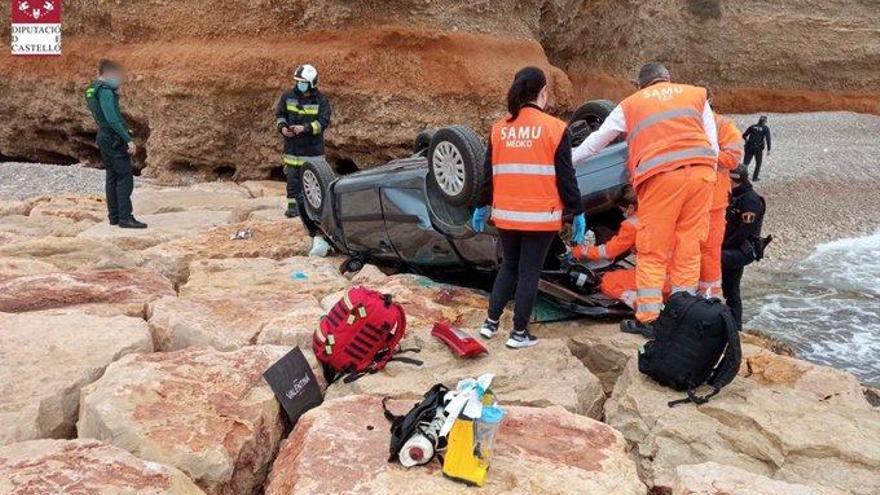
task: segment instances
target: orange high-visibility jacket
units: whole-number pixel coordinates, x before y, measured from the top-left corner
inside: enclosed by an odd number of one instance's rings
[[[583,251],[574,250],[573,254],[577,259],[584,258],[590,261],[597,261],[601,260],[608,261],[616,259],[619,256],[633,249],[635,245],[636,235],[638,228],[638,219],[636,215],[631,215],[622,222],[618,231],[607,243],[598,246],[592,245],[588,247]]]
[[[719,149],[717,173],[718,181],[716,185],[711,209],[726,208],[728,201],[728,197],[732,187],[729,172],[737,167],[741,162],[743,155],[743,141],[740,132],[731,120],[716,113],[715,118],[717,128]]]
[[[557,185],[555,162],[555,154],[565,134],[566,123],[531,107],[524,107],[514,121],[500,120],[493,125],[491,132],[493,190],[492,219],[496,227],[501,229],[527,231],[560,231],[562,224],[563,205]]]
[[[628,151],[628,167],[634,188],[656,174],[675,169],[687,164],[701,164],[715,166],[717,156],[703,127],[703,113],[707,100],[707,89],[687,85],[663,82],[642,89],[627,98],[620,104],[626,116]]]

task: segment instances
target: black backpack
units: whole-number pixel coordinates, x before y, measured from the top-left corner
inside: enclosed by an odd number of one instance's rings
[[[681,292],[672,295],[654,325],[655,338],[644,345],[638,356],[639,371],[647,375],[662,385],[687,392],[687,398],[669,402],[669,407],[688,402],[702,404],[706,402],[734,379],[738,372],[742,356],[738,327],[729,308],[720,299],[706,299]],[[703,384],[710,386],[713,390],[705,396],[696,396],[696,389]]]
[[[405,415],[398,416],[390,412],[386,406],[387,397],[383,399],[382,404],[385,417],[391,424],[390,430],[391,434],[389,453],[389,463],[398,460],[398,454],[410,437],[434,419],[437,414],[437,409],[442,406],[444,397],[449,390],[445,385],[437,383],[426,392],[422,401],[418,403]],[[446,445],[438,445],[434,452],[442,450]],[[440,438],[440,442],[445,444],[445,438]]]

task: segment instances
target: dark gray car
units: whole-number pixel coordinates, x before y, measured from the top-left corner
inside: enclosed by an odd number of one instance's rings
[[[469,220],[482,182],[490,170],[484,170],[485,145],[476,133],[462,125],[423,132],[417,137],[413,154],[378,167],[338,177],[326,162],[307,163],[302,170],[307,212],[319,225],[335,249],[350,256],[341,268],[345,271],[358,271],[366,261],[393,266],[431,275],[491,274],[499,267],[500,253],[495,228],[479,234],[470,229]],[[625,143],[611,145],[596,157],[575,164],[576,174],[591,229],[600,241],[616,230],[622,217],[615,204],[627,182]],[[629,308],[602,295],[597,289],[600,272],[566,259],[566,245],[560,237],[551,250],[542,273],[541,291],[565,309],[588,315],[618,315],[630,313]],[[569,125],[576,145],[598,126],[613,106],[609,101],[585,103],[575,114]],[[602,269],[616,268],[615,264]]]

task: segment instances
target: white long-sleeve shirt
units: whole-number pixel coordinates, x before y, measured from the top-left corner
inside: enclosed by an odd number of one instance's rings
[[[601,151],[621,134],[627,132],[627,126],[626,117],[622,107],[617,105],[597,130],[590,134],[580,145],[573,149],[572,156],[573,163],[590,158]],[[714,115],[709,103],[706,102],[702,115],[703,127],[712,148],[717,155],[719,151],[717,132]]]

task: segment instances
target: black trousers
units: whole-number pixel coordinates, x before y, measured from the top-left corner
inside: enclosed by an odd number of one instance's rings
[[[743,162],[748,168],[754,156],[755,162],[755,167],[752,180],[757,180],[759,176],[763,158],[763,149],[745,149]]]
[[[537,295],[539,278],[547,253],[557,232],[534,232],[503,230],[498,229],[502,250],[502,264],[495,279],[490,299],[488,317],[498,322],[509,300],[514,299],[514,330],[526,330]]]
[[[118,136],[109,132],[99,132],[97,136],[97,142],[105,170],[105,193],[108,212],[108,218],[112,221],[127,220],[132,218],[132,209],[131,196],[134,185],[131,158],[127,151],[127,146]]]
[[[730,308],[739,327],[742,328],[742,303],[740,290],[742,277],[744,272],[744,267],[729,269],[722,269],[722,292],[727,304]]]
[[[309,217],[305,208],[303,188],[301,178],[302,167],[298,166],[285,166],[285,172],[287,181],[286,192],[289,209],[295,206],[299,214],[298,216],[306,229],[310,237],[314,237],[320,233],[320,230],[316,223]]]

